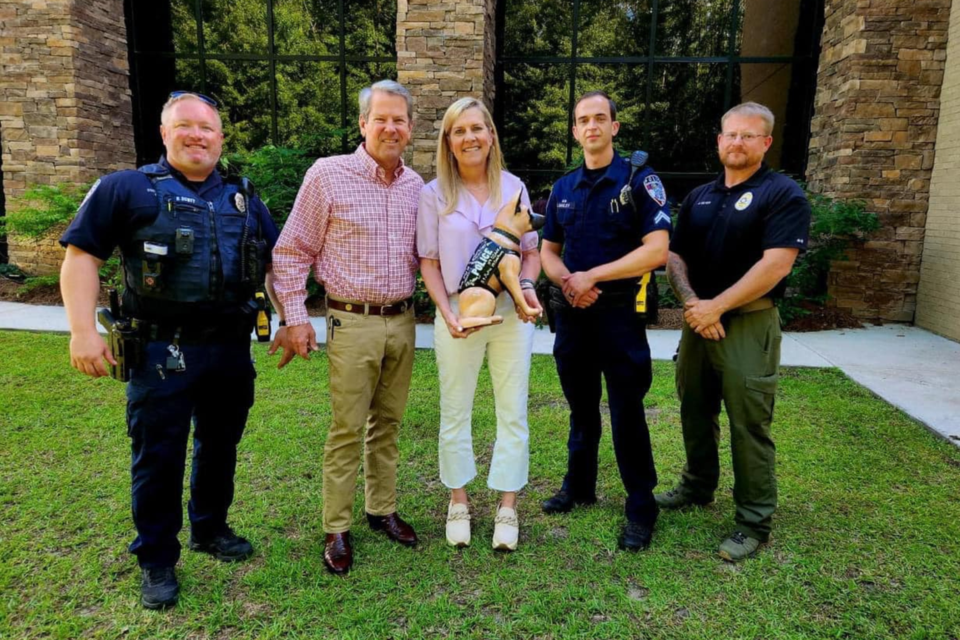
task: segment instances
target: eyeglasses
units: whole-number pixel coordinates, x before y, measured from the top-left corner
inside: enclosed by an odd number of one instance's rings
[[[739,137],[744,143],[749,143],[756,139],[765,138],[768,136],[761,134],[729,132],[722,132],[721,135],[724,140],[728,142],[734,142]]]
[[[186,96],[192,96],[197,98],[214,108],[218,108],[218,103],[213,99],[205,95],[196,92],[186,91],[174,91],[169,94],[168,99],[174,99]]]

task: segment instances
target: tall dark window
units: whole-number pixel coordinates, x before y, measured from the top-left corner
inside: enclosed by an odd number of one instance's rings
[[[713,177],[720,167],[715,151],[720,116],[734,104],[750,100],[766,104],[776,115],[775,141],[766,158],[773,167],[798,175],[805,170],[823,15],[822,0],[540,0],[499,0],[497,18],[496,119],[509,169],[524,178],[534,193],[543,193],[557,177],[580,162],[581,152],[571,132],[575,99],[588,90],[606,90],[617,103],[621,128],[614,145],[623,153],[642,148],[650,153],[650,163],[663,177],[672,198],[681,198],[692,187]]]
[[[219,101],[224,118],[225,150],[233,151],[251,150],[267,144],[297,147],[321,156],[348,151],[359,141],[357,93],[364,86],[383,78],[396,79],[395,25],[397,0],[161,0],[148,2],[125,0],[131,60],[136,142],[139,163],[154,162],[163,150],[158,133],[160,109],[172,89],[199,91]]]

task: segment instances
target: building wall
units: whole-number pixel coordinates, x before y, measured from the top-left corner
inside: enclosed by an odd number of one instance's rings
[[[414,134],[405,160],[428,181],[434,176],[437,138],[444,112],[453,101],[466,96],[482,99],[492,111],[494,92],[495,35],[494,22],[495,0],[454,0],[439,3],[432,0],[398,0],[397,31],[398,81],[410,90],[414,97]]]
[[[807,177],[812,190],[832,196],[866,201],[868,210],[877,214],[883,228],[849,252],[850,261],[836,263],[830,277],[830,291],[837,305],[862,318],[910,322],[914,318],[937,132],[951,0],[826,0],[824,29]]]
[[[135,165],[124,17],[122,0],[46,0],[42,2],[0,0],[0,122],[3,180],[8,212],[16,208],[15,198],[33,184],[91,183],[99,174]],[[33,264],[13,238],[10,249],[10,261],[35,271]]]
[[[917,325],[955,340],[960,340],[960,179],[960,63],[960,9],[951,14],[945,73],[941,98],[941,108],[936,143],[936,154],[930,186],[930,199],[922,258],[916,317]]]

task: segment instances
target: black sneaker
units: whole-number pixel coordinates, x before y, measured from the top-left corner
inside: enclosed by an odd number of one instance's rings
[[[624,527],[618,541],[618,545],[621,550],[635,551],[640,551],[648,549],[651,543],[653,531],[651,527],[638,523],[628,522]]]
[[[245,560],[253,554],[253,547],[248,540],[236,534],[227,526],[222,532],[209,538],[196,538],[192,532],[187,546],[192,550],[207,553],[224,562],[233,562]]]
[[[591,505],[596,503],[596,497],[592,496],[587,498],[576,498],[564,490],[560,490],[552,497],[544,501],[541,505],[543,511],[548,514],[559,513],[568,513],[577,505]]]
[[[141,591],[141,605],[148,609],[155,610],[173,606],[177,604],[179,595],[179,586],[173,566],[162,568],[142,568]]]

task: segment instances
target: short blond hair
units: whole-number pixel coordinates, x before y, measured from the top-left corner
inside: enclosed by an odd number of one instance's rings
[[[454,123],[466,110],[475,108],[481,112],[485,123],[492,135],[492,142],[486,164],[487,180],[491,205],[498,210],[501,204],[501,173],[505,166],[496,129],[491,114],[482,101],[471,97],[466,97],[458,100],[449,106],[444,115],[437,146],[437,177],[441,195],[446,202],[441,214],[449,214],[456,206],[462,182],[459,173],[456,159],[449,145],[448,137]]]
[[[726,112],[721,119],[721,130],[722,130],[728,118],[735,115],[749,117],[753,116],[761,118],[764,122],[766,126],[765,136],[770,136],[773,131],[775,123],[775,117],[771,110],[765,106],[755,102],[750,101],[735,106]]]
[[[214,107],[196,94],[188,93],[182,93],[168,99],[162,107],[161,116],[161,125],[167,126],[170,115],[170,112],[175,105],[186,100],[195,100],[207,106],[215,115],[218,126],[222,132],[222,120],[220,115],[218,109]]]

